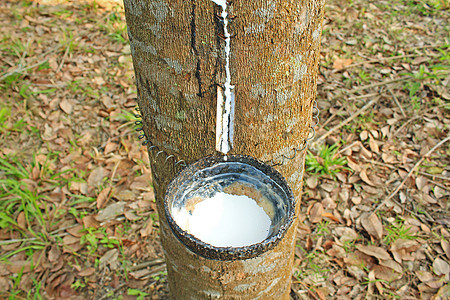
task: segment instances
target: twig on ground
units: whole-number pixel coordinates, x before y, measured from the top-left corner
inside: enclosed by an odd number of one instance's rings
[[[11,71],[4,74],[0,77],[0,81],[1,81],[10,76],[16,73],[20,73],[19,74],[30,69],[32,69],[42,64],[42,62],[40,62],[35,64],[34,64],[30,66],[26,67],[19,66],[19,67]]]
[[[352,100],[356,100],[372,97],[379,95],[379,93],[370,93],[368,94],[356,96],[353,96],[348,99]]]
[[[442,104],[440,105],[431,107],[422,112],[421,115],[416,116],[407,120],[405,123],[400,126],[392,136],[393,137],[398,136],[398,135],[407,125],[413,121],[418,119],[423,118],[423,115],[436,108],[444,107],[445,106],[449,104]]]
[[[331,115],[320,127],[318,130],[319,131],[323,128],[330,122],[340,113],[345,110],[343,109],[345,108],[342,108],[332,114]]]
[[[388,164],[372,160],[369,160],[363,157],[362,158],[363,160],[369,163],[378,165],[386,167],[392,169],[398,169],[398,168],[390,164]]]
[[[405,183],[410,176],[415,170],[424,160],[424,159],[430,155],[438,148],[450,140],[450,136],[448,136],[448,137],[441,141],[437,144],[424,155],[421,158],[413,167],[398,186],[394,189],[389,196],[385,199],[375,208],[374,212],[378,211],[383,206],[396,195]]]
[[[334,73],[339,72],[343,70],[348,69],[359,66],[372,63],[384,62],[385,61],[400,59],[404,58],[415,57],[420,55],[422,54],[410,54],[408,55],[402,55],[390,57],[384,57],[376,59],[369,60],[362,62],[351,64],[341,69],[331,71]]]
[[[406,122],[399,127],[399,129],[397,129],[395,133],[392,135],[393,137],[398,136],[398,135],[403,129],[404,128],[410,123],[415,120],[419,119],[424,116],[416,116],[412,118],[407,120]]]
[[[447,191],[450,191],[450,188],[445,186],[440,183],[433,180],[429,180],[430,183],[434,184],[434,185],[439,187]]]
[[[345,120],[332,128],[323,135],[317,138],[312,144],[315,144],[319,141],[324,139],[334,132],[350,122],[370,107],[376,102],[378,101],[380,97],[376,97],[378,98],[373,99],[365,105],[355,113]]]
[[[435,221],[429,214],[425,212],[425,214],[428,219],[424,219],[422,215],[417,213],[416,212],[405,207],[404,206],[403,204],[399,202],[395,199],[391,199],[392,203],[393,202],[402,209],[410,214],[415,216],[420,219],[423,223],[427,223],[425,221],[435,222]],[[376,212],[375,210],[374,214]]]
[[[5,73],[0,77],[0,81],[4,80],[4,79],[13,74],[17,73],[21,73],[30,69],[32,69],[36,67],[41,65],[44,62],[40,60],[53,52],[56,52],[60,47],[58,46],[40,55],[35,59],[39,61],[39,62],[32,65],[26,67],[21,65],[20,65],[15,69]],[[45,58],[44,63],[46,60]]]
[[[302,285],[306,290],[308,293],[312,298],[317,300],[318,298],[310,289],[307,284],[301,281],[294,281],[294,283],[298,283]]]
[[[393,83],[409,80],[411,79],[408,75],[407,77],[388,80],[385,81],[372,84],[358,87],[353,88],[352,90],[346,92],[352,94],[360,91],[363,90],[376,87],[387,85]]]
[[[166,270],[166,265],[165,264],[158,266],[154,266],[154,268],[152,270],[153,272],[144,276],[141,278],[140,279],[150,278],[154,278],[154,277],[159,275],[159,274],[165,270]]]
[[[144,262],[137,265],[133,266],[128,269],[131,271],[135,271],[146,268],[146,267],[150,267],[154,266],[161,265],[165,264],[165,260],[163,259],[154,259],[156,260],[148,261]]]
[[[338,154],[345,152],[347,149],[351,148],[360,142],[358,141],[356,141],[351,144],[343,148],[338,151]]]
[[[394,100],[394,101],[399,108],[404,118],[405,117],[406,119],[406,115],[400,103],[397,98],[389,87],[388,85],[387,88],[387,89],[392,96]]]
[[[127,283],[123,283],[119,285],[119,286],[112,290],[107,293],[106,293],[101,297],[98,299],[101,300],[106,299],[111,297],[111,291],[113,296],[117,291],[118,291],[127,285]]]
[[[56,71],[55,70],[55,74],[59,73],[63,66],[65,62],[65,60],[67,57],[70,47],[71,46],[67,46],[67,47],[65,51],[61,61]]]
[[[63,227],[48,233],[50,236],[57,237],[62,237],[67,235],[70,233],[65,232],[58,234],[57,233],[65,230],[68,229],[78,226],[80,224],[74,224],[72,225]],[[25,242],[34,241],[38,239],[36,237],[32,237],[30,238],[14,239],[4,240],[0,241],[0,247],[1,245],[5,245],[12,244],[18,242]]]
[[[341,108],[330,116],[320,127],[318,130],[319,131],[322,129],[330,122],[340,113],[344,111],[344,109],[343,107]],[[359,100],[361,99],[373,97],[379,95],[379,93],[369,93],[371,94],[367,94],[358,96],[354,96],[349,98],[351,100]],[[330,100],[334,100],[336,98],[334,98]]]
[[[418,173],[425,176],[432,177],[440,179],[445,180],[448,182],[450,182],[450,177],[442,176],[434,174],[426,173],[428,172],[419,171]]]

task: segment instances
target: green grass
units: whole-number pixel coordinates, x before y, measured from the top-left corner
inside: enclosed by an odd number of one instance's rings
[[[314,250],[310,252],[308,252],[304,249],[301,246],[297,245],[305,255],[305,257],[301,265],[301,269],[295,271],[293,275],[298,281],[303,281],[303,279],[312,275],[318,275],[313,277],[314,278],[325,280],[327,279],[327,275],[330,270],[326,267],[327,262],[330,258],[322,251],[318,250]]]
[[[75,38],[72,31],[70,30],[64,29],[62,32],[62,36],[60,40],[60,45],[63,49],[63,51],[67,51],[68,54],[73,53],[74,53],[77,48],[79,47],[78,42],[75,41]]]
[[[15,162],[10,162],[0,157],[0,170],[5,178],[0,179],[0,198],[5,199],[0,203],[1,212],[4,218],[0,220],[1,227],[4,228],[10,223],[17,226],[17,222],[9,222],[22,212],[25,214],[25,219],[29,226],[35,219],[41,227],[45,227],[45,222],[42,210],[39,203],[44,197],[41,195],[25,181],[31,179],[31,170],[24,167],[21,163]]]
[[[362,71],[359,71],[358,76],[359,76],[358,80],[360,83],[360,84],[364,83],[368,83],[371,79],[371,78],[370,74],[366,73],[364,70],[360,70]]]
[[[144,298],[150,294],[144,292],[137,289],[129,288],[127,291],[127,295],[134,296],[136,296],[136,300],[141,300],[146,299]]]
[[[68,83],[68,88],[73,94],[78,96],[79,97],[88,97],[96,99],[101,95],[99,94],[105,91],[101,90],[100,91],[96,89],[95,89],[88,84],[86,84],[87,79],[85,80],[81,80],[77,79],[72,81]]]
[[[315,155],[310,151],[307,153],[305,162],[306,166],[306,171],[312,174],[329,175],[334,176],[343,170],[348,168],[346,167],[347,161],[345,157],[339,157],[338,153],[339,147],[338,143],[331,146],[327,145],[320,146],[322,147],[319,150],[317,155]]]
[[[120,13],[117,11],[113,11],[98,24],[99,28],[103,31],[107,33],[109,38],[114,42],[118,42],[122,44],[128,44],[127,33],[127,28],[126,23],[122,19]]]
[[[418,238],[413,234],[410,232],[411,228],[404,225],[404,221],[400,219],[397,219],[396,221],[392,223],[385,227],[387,234],[384,238],[383,241],[386,245],[390,245],[398,239],[411,240]]]
[[[75,282],[71,284],[71,288],[75,290],[78,290],[83,288],[86,287],[86,279],[88,278],[84,278],[84,280],[82,279],[77,279]]]
[[[316,227],[317,235],[320,236],[326,236],[326,235],[331,233],[329,227],[330,221],[321,221],[321,222],[317,224],[317,229]]]
[[[54,164],[58,154],[56,153],[48,153],[44,162],[38,162],[35,155],[33,162],[29,164],[24,164],[14,157],[8,157],[0,158],[0,197],[2,200],[0,203],[0,229],[6,229],[20,233],[20,238],[12,241],[2,241],[1,244],[8,244],[11,242],[20,242],[20,245],[14,250],[3,254],[0,259],[5,260],[14,255],[21,252],[26,252],[28,257],[31,257],[35,251],[44,249],[49,245],[52,234],[49,233],[51,228],[58,225],[59,220],[55,221],[51,212],[55,210],[55,206],[48,201],[48,197],[45,191],[66,184],[66,180],[63,175],[71,170],[63,172],[58,172],[54,170]]]
[[[105,248],[115,248],[120,246],[120,242],[118,239],[109,237],[107,233],[105,228],[94,228],[90,227],[85,229],[86,234],[82,236],[80,240],[80,244],[86,244],[87,249],[91,255],[95,254],[99,246],[103,246]]]

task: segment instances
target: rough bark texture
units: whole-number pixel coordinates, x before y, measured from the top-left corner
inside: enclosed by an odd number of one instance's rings
[[[219,17],[222,9],[211,0],[124,0],[127,21],[138,90],[138,101],[143,120],[145,134],[153,147],[148,148],[152,162],[153,180],[160,217],[161,236],[167,262],[170,289],[175,299],[244,299],[288,299],[297,222],[292,225],[281,244],[259,257],[245,261],[221,262],[202,258],[187,250],[174,236],[167,224],[162,203],[167,184],[174,176],[177,168],[174,163],[180,159],[192,162],[206,155],[215,155],[216,87],[225,83],[225,43],[222,38],[223,26]],[[233,36],[231,40],[231,82],[235,87],[236,97],[234,147],[230,153],[250,155],[264,161],[278,161],[282,155],[292,156],[292,149],[300,147],[308,136],[313,101],[315,97],[324,0],[276,1],[265,0],[247,1],[235,0],[227,6],[230,17],[229,31]],[[277,168],[288,181],[299,203],[303,176],[304,152],[300,153]]]

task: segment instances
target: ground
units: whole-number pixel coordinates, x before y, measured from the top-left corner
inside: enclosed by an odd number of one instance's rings
[[[167,299],[167,289],[165,267],[158,238],[158,224],[147,153],[139,138],[139,122],[135,115],[136,91],[123,11],[118,1],[4,1],[0,3],[0,197],[0,298],[19,299]],[[391,1],[329,0],[326,5],[317,101],[320,112],[315,138],[307,155],[305,180],[291,296],[295,299],[444,299],[449,298],[450,220],[449,213],[450,169],[449,125],[449,6],[446,0]]]

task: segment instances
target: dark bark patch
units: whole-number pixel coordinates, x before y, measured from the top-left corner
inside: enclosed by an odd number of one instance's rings
[[[197,78],[198,86],[198,96],[201,97],[203,96],[202,89],[202,84],[200,72],[201,70],[201,65],[200,58],[196,45],[196,15],[195,11],[196,9],[196,5],[194,4],[192,5],[191,16],[191,20],[190,24],[191,32],[191,47],[197,60],[196,66],[195,77]]]

